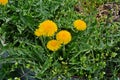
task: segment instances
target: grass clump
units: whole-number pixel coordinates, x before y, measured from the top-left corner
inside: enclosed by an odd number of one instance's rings
[[[10,0],[6,5],[0,5],[0,62],[0,76],[1,80],[20,80],[24,79],[27,80],[31,79],[42,80],[70,80],[74,79],[79,80],[79,79],[92,80],[100,80],[109,79],[114,80],[119,78],[120,74],[119,75],[120,70],[119,66],[120,62],[120,37],[120,30],[119,26],[120,26],[119,22],[107,22],[106,20],[96,19],[97,11],[98,6],[108,2],[112,2],[112,0],[108,1],[104,0],[91,1],[85,0],[87,1],[75,0],[18,0],[20,1],[14,0]],[[76,5],[80,5],[78,7],[81,11],[76,10]],[[48,20],[48,23],[43,24],[45,20]],[[116,0],[115,2],[120,2]],[[78,22],[74,23],[78,20]]]

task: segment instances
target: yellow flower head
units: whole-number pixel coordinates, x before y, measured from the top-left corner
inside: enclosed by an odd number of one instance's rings
[[[48,40],[47,47],[48,49],[52,51],[57,51],[61,46],[61,44],[56,40],[50,40],[49,42]]]
[[[6,5],[8,2],[8,0],[0,0],[0,4],[2,5]]]
[[[75,20],[73,24],[76,29],[79,30],[85,30],[86,28],[87,27],[85,22],[81,20]]]
[[[63,30],[59,32],[56,34],[56,38],[59,42],[60,41],[61,44],[68,44],[71,40],[72,36],[71,38],[71,33],[65,30]]]
[[[44,32],[42,30],[38,28],[38,29],[35,30],[34,33],[37,37],[44,35],[42,33]]]
[[[42,30],[42,35],[45,36],[53,36],[56,31],[57,33],[57,26],[54,22],[50,20],[47,20],[43,22],[39,25],[39,29]]]

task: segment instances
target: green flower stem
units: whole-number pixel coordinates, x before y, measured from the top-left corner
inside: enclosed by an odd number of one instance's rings
[[[42,45],[47,53],[49,53],[48,49],[47,49],[45,44],[44,37],[40,37],[40,38]]]
[[[7,16],[6,13],[6,5],[2,6],[3,8],[2,12],[3,14],[1,15],[6,17]]]
[[[54,52],[50,55],[53,57],[53,60],[56,60],[57,55],[55,51],[52,51]]]
[[[63,50],[62,48],[63,54],[63,58],[66,58],[67,57],[65,49],[65,45],[63,45]]]

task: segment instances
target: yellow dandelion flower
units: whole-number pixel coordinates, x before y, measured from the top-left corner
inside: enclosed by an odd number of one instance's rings
[[[50,20],[47,20],[43,22],[39,25],[39,30],[40,28],[43,32],[43,34],[42,32],[43,36],[53,36],[56,31],[57,33],[57,26],[54,22]]]
[[[76,29],[79,30],[85,30],[86,28],[87,27],[85,22],[81,20],[77,19],[79,20],[75,20],[73,24]]]
[[[71,40],[72,36],[71,38],[71,33],[65,30],[63,30],[59,32],[56,34],[56,38],[59,42],[60,41],[61,44],[68,44]]]
[[[50,40],[49,42],[48,40],[47,47],[48,49],[52,51],[57,51],[61,46],[61,44],[56,40]]]
[[[42,35],[43,31],[40,29],[36,29],[34,32],[34,34],[38,37],[42,36],[43,34]]]
[[[0,0],[0,4],[2,5],[6,5],[8,2],[8,0]]]

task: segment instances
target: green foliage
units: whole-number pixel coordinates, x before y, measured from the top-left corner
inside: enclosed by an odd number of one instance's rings
[[[107,0],[98,0],[94,2],[94,0],[88,1],[90,0],[86,0],[86,4],[81,0],[78,3],[78,0],[9,0],[9,2],[6,6],[2,6],[0,5],[0,36],[0,76],[1,80],[5,79],[12,80],[19,80],[23,78],[27,79],[31,78],[35,78],[39,80],[72,80],[75,76],[76,78],[74,79],[99,80],[108,79],[114,80],[118,78],[120,70],[120,34],[120,23],[118,22],[114,22],[110,23],[102,21],[101,22],[96,19],[97,9],[95,9],[99,6],[96,4],[102,4],[107,2]],[[39,23],[48,19],[53,20],[58,25],[59,29],[60,30],[65,29],[72,33],[72,40],[69,44],[64,46],[59,50],[55,52],[52,52],[46,49],[46,42],[50,39],[48,38],[42,38],[42,40],[34,35],[34,30],[38,27]],[[87,25],[87,30],[83,31],[78,31],[73,28],[73,21],[77,19],[81,19],[85,21]],[[74,6],[79,3],[84,7],[83,14],[79,13],[74,10]],[[12,75],[10,74],[15,74],[19,72],[21,73],[16,75]],[[29,72],[24,70],[29,69]],[[117,3],[120,0],[116,0]],[[111,1],[113,0],[108,0]]]

